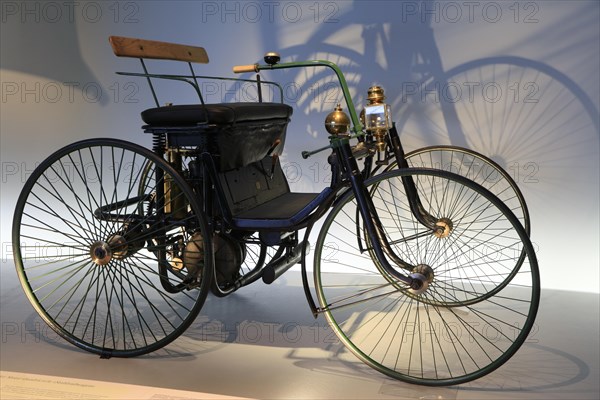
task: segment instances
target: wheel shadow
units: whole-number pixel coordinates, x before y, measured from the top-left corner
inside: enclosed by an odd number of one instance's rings
[[[434,33],[436,13],[426,11],[439,9],[439,2],[429,0],[408,5],[401,2],[387,2],[378,8],[368,1],[354,1],[352,5],[338,10],[337,23],[323,23],[318,25],[304,44],[286,47],[282,42],[286,32],[274,35],[270,26],[263,29],[261,38],[266,50],[281,49],[282,61],[326,59],[337,63],[346,76],[355,106],[360,109],[365,100],[367,88],[374,84],[385,86],[387,102],[391,104],[397,126],[407,150],[432,145],[452,145],[470,148],[493,159],[506,169],[515,168],[515,173],[531,183],[540,178],[537,169],[549,173],[542,177],[551,180],[555,169],[566,169],[588,156],[589,149],[597,149],[600,136],[600,118],[597,106],[584,89],[566,74],[543,61],[507,55],[499,55],[467,61],[449,69],[445,67]],[[295,84],[299,91],[287,95],[285,101],[296,107],[295,118],[298,126],[310,126],[304,133],[288,135],[287,150],[298,148],[305,150],[310,143],[323,143],[325,133],[320,129],[322,118],[344,99],[330,71],[292,70],[278,71],[272,78],[282,78],[284,85]],[[585,36],[574,31],[574,42],[582,53],[587,52]],[[319,180],[313,172],[302,178],[311,178],[313,186]],[[530,38],[523,38],[523,44],[529,43]],[[552,33],[554,27],[548,26],[548,34]],[[584,12],[579,8],[573,14]],[[342,33],[346,40],[339,40]]]
[[[187,361],[201,360],[203,356],[217,351],[232,344],[277,347],[289,349],[285,357],[297,367],[330,376],[383,382],[379,393],[396,396],[423,395],[424,391],[429,395],[450,399],[460,397],[460,392],[504,393],[518,392],[523,393],[577,393],[598,382],[590,380],[591,368],[585,361],[566,351],[536,343],[527,343],[501,368],[475,381],[455,387],[425,388],[388,378],[361,362],[342,345],[323,318],[315,320],[307,309],[302,288],[288,285],[284,276],[274,283],[275,287],[268,290],[258,284],[225,299],[209,297],[201,315],[195,323],[180,337],[164,348],[136,358],[143,360],[174,360],[179,359]],[[24,321],[20,340],[24,337],[29,341],[42,341],[62,352],[93,356],[65,341],[48,327],[34,311]],[[328,355],[324,357],[321,351],[316,354],[315,350],[324,350]]]
[[[534,344],[530,344],[525,346],[503,367],[475,381],[457,386],[433,387],[426,387],[410,384],[385,377],[357,360],[353,360],[343,348],[339,348],[327,359],[319,359],[302,355],[302,350],[293,350],[289,352],[287,358],[293,361],[296,366],[323,374],[348,377],[370,381],[377,379],[382,380],[381,394],[406,398],[459,399],[469,393],[479,393],[486,398],[495,393],[502,393],[502,397],[517,393],[562,393],[572,395],[594,391],[593,382],[583,383],[590,378],[590,366],[581,359],[567,352],[551,347]],[[425,394],[432,397],[423,397]]]

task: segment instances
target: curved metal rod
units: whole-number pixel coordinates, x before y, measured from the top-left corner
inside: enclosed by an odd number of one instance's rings
[[[368,235],[372,240],[373,251],[383,270],[391,276],[400,281],[406,284],[411,288],[416,290],[421,288],[424,282],[418,279],[403,274],[395,269],[388,261],[386,255],[392,259],[392,261],[405,270],[411,271],[414,267],[394,254],[388,242],[376,212],[371,198],[365,186],[363,177],[358,167],[356,160],[353,156],[348,140],[340,140],[335,142],[336,146],[335,148],[342,160],[341,164],[347,177],[351,183],[351,187],[353,192]]]
[[[333,70],[337,77],[340,84],[352,123],[352,131],[357,135],[361,136],[364,134],[362,125],[356,111],[344,76],[341,70],[335,63],[325,60],[311,60],[305,61],[284,63],[272,65],[263,65],[255,64],[255,70],[257,71],[261,70],[284,69],[304,67],[327,67]]]
[[[125,222],[135,220],[141,220],[147,217],[137,214],[112,214],[111,211],[115,211],[151,199],[151,193],[139,196],[131,197],[124,200],[108,204],[97,208],[94,212],[94,217],[100,220],[110,222]]]
[[[193,86],[197,94],[202,101],[201,91],[197,82],[189,80],[198,78],[203,79],[209,79],[231,81],[237,81],[253,83],[257,83],[257,81],[252,79],[236,78],[212,76],[190,75],[155,74],[145,73],[123,72],[116,72],[117,75],[140,77],[153,78],[169,80],[173,80],[185,82]],[[275,86],[278,89],[281,103],[283,103],[284,97],[282,86],[277,82],[260,80],[260,84],[267,84]]]

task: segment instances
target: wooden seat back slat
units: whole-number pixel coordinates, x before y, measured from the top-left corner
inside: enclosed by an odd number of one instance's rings
[[[128,57],[150,59],[158,59],[180,61],[199,63],[205,64],[209,62],[208,56],[204,48],[179,44],[118,36],[110,36],[109,41],[113,49],[115,55],[121,57]]]

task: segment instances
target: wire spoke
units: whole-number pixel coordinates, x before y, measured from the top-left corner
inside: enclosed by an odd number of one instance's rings
[[[192,277],[185,266],[179,271],[168,263],[175,258],[182,258],[186,242],[194,235],[206,236],[196,211],[201,210],[196,196],[180,175],[172,175],[166,163],[147,150],[119,140],[104,139],[79,142],[60,151],[33,173],[24,190],[28,192],[17,205],[18,225],[15,254],[21,280],[37,310],[57,330],[72,343],[102,355],[119,353],[123,355],[143,354],[161,347],[174,340],[197,315],[209,289],[204,272]],[[170,214],[158,207],[168,200],[183,207]],[[253,249],[248,253],[259,259],[261,253]],[[195,268],[201,268],[208,263],[201,259]]]

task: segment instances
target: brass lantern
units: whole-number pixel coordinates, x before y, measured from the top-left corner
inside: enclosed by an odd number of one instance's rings
[[[366,131],[373,135],[379,160],[383,160],[382,154],[386,149],[386,138],[388,131],[392,126],[391,109],[389,105],[384,102],[385,99],[384,90],[381,86],[375,86],[368,88],[367,103],[361,113],[361,119]]]

